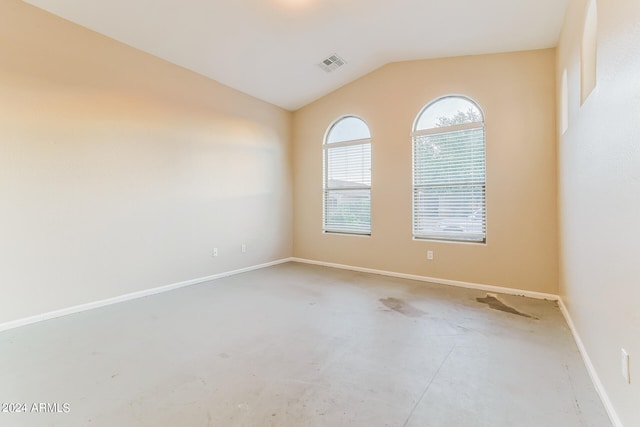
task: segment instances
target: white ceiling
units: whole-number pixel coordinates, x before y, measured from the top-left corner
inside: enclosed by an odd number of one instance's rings
[[[294,110],[389,62],[430,58],[536,49],[556,46],[568,0],[175,0],[24,0],[30,3],[83,26],[206,76],[231,87],[289,110]],[[323,72],[317,64],[335,52],[346,60],[346,65],[330,73]]]

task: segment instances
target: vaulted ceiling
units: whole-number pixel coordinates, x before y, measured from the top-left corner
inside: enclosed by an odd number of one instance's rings
[[[390,62],[419,59],[503,52],[554,47],[557,43],[568,0],[224,0],[24,0],[78,24],[213,79],[219,82],[289,110],[294,110]],[[329,73],[317,65],[335,53],[347,63]]]

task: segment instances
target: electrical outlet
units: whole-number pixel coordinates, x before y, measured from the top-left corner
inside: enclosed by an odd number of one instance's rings
[[[246,245],[244,242],[241,246],[241,251],[242,253],[246,253]]]
[[[428,251],[427,252],[427,259],[429,260],[433,260],[434,254],[432,253],[434,252],[430,250]]]
[[[213,257],[217,257],[218,255],[218,248],[213,248],[212,255]]]
[[[629,385],[631,383],[630,378],[629,361],[630,363],[629,354],[623,349],[621,349],[621,355],[622,371],[622,375],[625,380]]]

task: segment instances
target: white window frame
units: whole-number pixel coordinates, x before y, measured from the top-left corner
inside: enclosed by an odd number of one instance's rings
[[[371,134],[369,126],[361,117],[354,115],[345,115],[335,119],[327,129],[323,142],[323,180],[322,229],[323,233],[332,234],[337,234],[367,236],[371,236],[371,204],[369,206],[369,226],[366,230],[358,227],[351,228],[349,227],[333,227],[328,224],[328,206],[327,202],[331,193],[341,191],[369,191],[369,202],[371,202],[371,185],[366,186],[344,187],[333,187],[329,185],[329,161],[328,154],[330,149],[335,148],[354,146],[368,145],[371,151],[371,137],[359,139],[336,142],[328,142],[330,137],[331,132],[338,123],[345,119],[354,118],[363,122]],[[369,169],[371,169],[371,163],[369,163]]]
[[[425,105],[419,112],[414,122],[411,135],[412,145],[412,235],[414,240],[425,240],[444,241],[462,243],[471,243],[486,244],[487,231],[486,200],[486,146],[485,115],[477,102],[464,95],[446,95],[433,100]],[[416,148],[419,137],[430,135],[446,134],[469,129],[482,129],[484,177],[473,182],[455,181],[445,185],[441,184],[416,184]],[[481,230],[473,232],[465,230],[461,232],[457,230],[450,232],[444,231],[422,232],[417,229],[418,218],[420,214],[417,210],[417,200],[420,188],[435,188],[439,186],[462,187],[482,186],[482,201],[480,210],[481,224]],[[420,120],[430,107],[448,98],[460,98],[472,104],[480,113],[482,121],[425,129],[417,129]]]

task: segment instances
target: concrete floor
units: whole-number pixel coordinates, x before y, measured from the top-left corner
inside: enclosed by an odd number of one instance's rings
[[[501,295],[495,299],[484,292],[307,265],[288,263],[170,292],[44,322],[0,333],[0,402],[26,403],[28,413],[0,413],[0,426],[168,426],[438,426],[611,426],[556,302]],[[59,413],[31,412],[33,403],[57,403]]]

